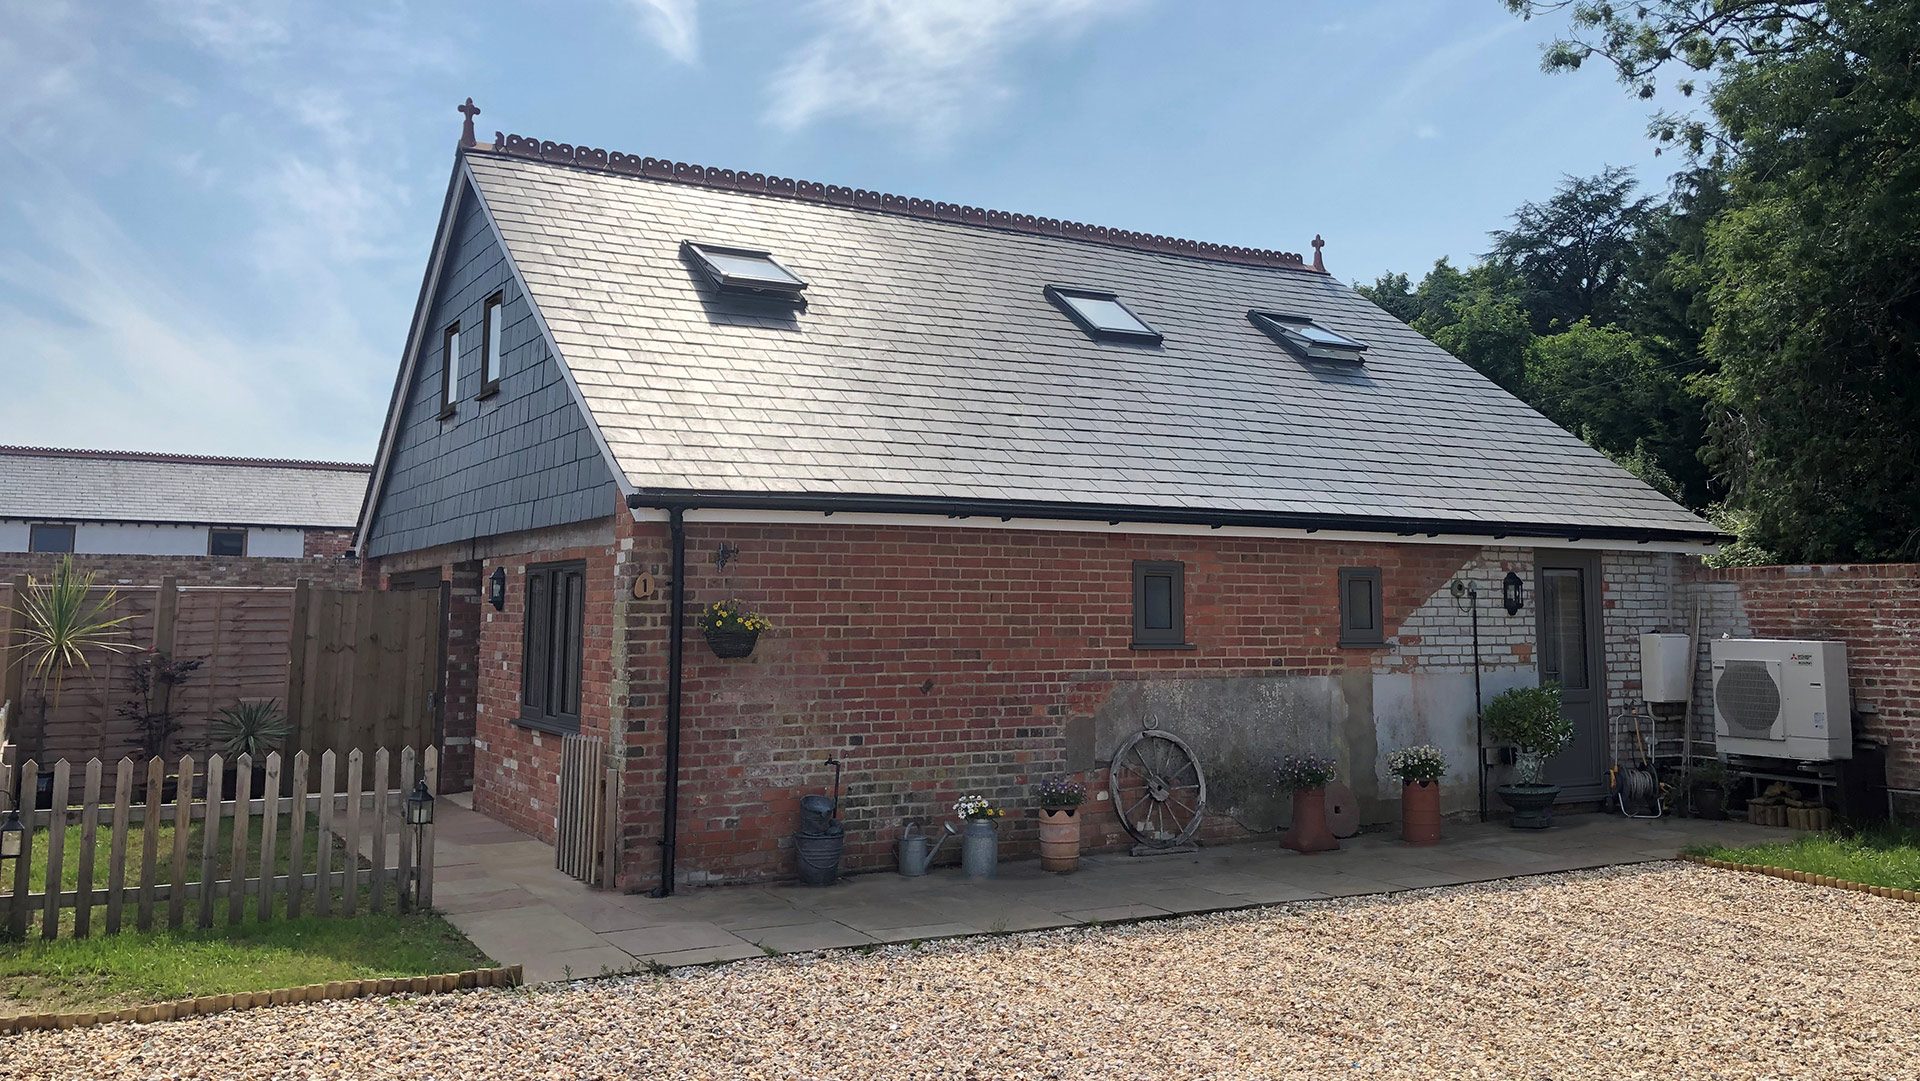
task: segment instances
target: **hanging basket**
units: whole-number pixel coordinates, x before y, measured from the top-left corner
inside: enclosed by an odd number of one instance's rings
[[[721,629],[707,629],[704,633],[710,647],[717,657],[731,659],[748,657],[754,651],[760,632],[751,630]]]

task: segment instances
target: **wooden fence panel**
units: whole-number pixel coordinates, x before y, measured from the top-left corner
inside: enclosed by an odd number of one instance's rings
[[[288,649],[286,702],[289,719],[296,731],[289,746],[316,756],[327,750],[371,752],[375,747],[420,746],[436,739],[433,694],[441,661],[439,591],[348,591],[301,584],[290,605],[297,620]]]
[[[594,736],[572,735],[563,737],[556,814],[556,867],[590,885],[606,882],[609,843],[611,780],[604,743]]]
[[[338,889],[340,912],[387,911],[390,902],[404,912],[432,904],[432,827],[414,833],[400,812],[419,765],[430,792],[438,785],[438,753],[430,746],[422,755],[403,747],[396,780],[390,749],[348,753],[345,792],[338,792],[333,752],[323,754],[317,791],[310,791],[304,754],[286,763],[276,752],[266,755],[256,796],[250,755],[235,757],[230,774],[219,754],[205,764],[205,796],[196,797],[195,780],[201,772],[192,756],[181,756],[170,775],[164,759],[118,761],[110,803],[103,799],[103,763],[94,758],[85,765],[80,804],[72,804],[75,764],[64,759],[48,763],[53,785],[47,806],[40,806],[36,784],[21,785],[22,858],[15,862],[0,904],[0,927],[23,938],[37,922],[43,938],[195,923],[211,927],[218,910],[229,924],[298,916],[308,896],[324,911]],[[38,775],[40,762],[30,758],[14,770],[12,753],[0,748],[0,786]],[[95,845],[104,845],[107,863],[105,887],[95,888]],[[305,854],[310,821],[315,814],[325,826],[314,838],[312,871]],[[103,902],[107,910],[101,928],[92,927],[91,910]],[[197,824],[201,839],[196,862],[189,837]],[[290,767],[289,794],[283,794],[280,777]],[[64,884],[70,862],[75,871],[73,888]]]
[[[197,747],[205,744],[208,723],[220,710],[243,702],[285,699],[294,590],[287,588],[187,587],[179,590],[171,655],[180,658],[204,658],[203,666],[175,694],[172,707],[182,723],[178,746]]]

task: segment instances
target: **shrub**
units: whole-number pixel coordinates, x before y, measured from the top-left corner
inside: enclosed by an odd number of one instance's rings
[[[276,701],[244,702],[222,710],[210,724],[208,742],[213,750],[230,760],[244,753],[259,761],[287,740],[293,731]]]
[[[1573,737],[1572,724],[1562,714],[1560,690],[1557,685],[1550,684],[1540,687],[1511,689],[1498,695],[1484,708],[1483,720],[1487,733],[1498,741],[1515,745],[1520,752],[1549,757],[1564,749]]]

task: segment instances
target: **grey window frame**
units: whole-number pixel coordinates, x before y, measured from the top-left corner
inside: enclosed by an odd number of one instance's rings
[[[249,538],[249,530],[243,527],[211,527],[208,531],[207,555],[212,556],[244,557],[248,554]],[[223,534],[238,534],[240,538],[240,550],[236,553],[220,553],[215,551],[215,537]]]
[[[72,523],[46,522],[29,523],[28,553],[63,554],[73,554],[77,546],[77,526]],[[44,531],[60,531],[65,530],[65,547],[42,547],[38,539]]]
[[[1135,310],[1112,291],[1071,285],[1047,284],[1042,293],[1076,325],[1095,340],[1161,345],[1165,337],[1156,330]],[[1109,301],[1123,310],[1146,330],[1142,332],[1103,327],[1090,321],[1070,303],[1069,297]]]
[[[481,384],[477,399],[485,399],[498,393],[501,373],[501,363],[504,359],[504,344],[497,339],[504,336],[504,289],[493,293],[483,303],[481,320],[482,342],[480,376]],[[495,311],[500,312],[501,334],[496,337],[493,327]]]
[[[528,566],[523,586],[520,709],[517,723],[521,726],[559,734],[571,734],[580,731],[583,669],[582,658],[585,631],[584,614],[587,601],[586,562],[577,560]],[[554,601],[567,582],[576,577],[581,585],[577,606],[569,614]],[[544,584],[544,611],[535,611],[534,594],[536,580]],[[564,686],[558,688],[556,704],[556,675],[571,678],[571,702]],[[535,631],[544,633],[536,667]],[[562,626],[562,618],[570,615],[569,626]],[[556,658],[556,640],[560,647]]]
[[[1190,649],[1194,647],[1187,641],[1184,609],[1185,575],[1185,562],[1158,560],[1135,560],[1132,564],[1132,584],[1131,649]],[[1146,626],[1146,582],[1149,577],[1164,577],[1172,578],[1170,605],[1172,626],[1168,628],[1150,628]]]
[[[438,415],[440,420],[446,420],[456,415],[458,396],[457,373],[458,355],[460,348],[460,322],[456,320],[447,325],[442,331],[442,347],[443,361],[440,388],[441,407]]]
[[[682,241],[681,252],[698,267],[715,287],[725,293],[778,301],[805,308],[807,303],[804,292],[809,282],[765,250],[697,242],[688,239]],[[749,278],[727,273],[706,256],[710,253],[762,259],[793,279],[791,283],[762,278]]]
[[[1363,365],[1367,346],[1350,335],[1330,327],[1311,317],[1264,309],[1249,309],[1248,316],[1251,323],[1297,358],[1308,360],[1320,360]],[[1335,334],[1352,343],[1350,347],[1317,344],[1300,340],[1287,331],[1287,324],[1307,324],[1327,333]]]
[[[1385,646],[1385,637],[1382,570],[1378,567],[1343,567],[1338,570],[1339,645],[1344,648],[1366,648]],[[1371,583],[1371,602],[1367,614],[1368,626],[1357,625],[1350,607],[1350,584],[1358,579]]]

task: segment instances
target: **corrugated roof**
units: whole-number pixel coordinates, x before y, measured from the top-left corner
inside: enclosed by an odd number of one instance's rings
[[[1449,522],[1481,526],[1516,523],[1713,536],[1713,529],[1327,274],[1162,253],[531,160],[479,148],[466,156],[477,185],[611,452],[636,489],[897,496]],[[682,258],[686,239],[767,250],[809,283],[801,312],[723,297]],[[1159,346],[1092,341],[1042,295],[1048,283],[1112,290],[1165,338]],[[1299,361],[1247,320],[1253,308],[1306,316],[1368,345],[1365,365]]]
[[[343,528],[355,525],[371,467],[363,464],[27,447],[0,447],[0,518]]]

